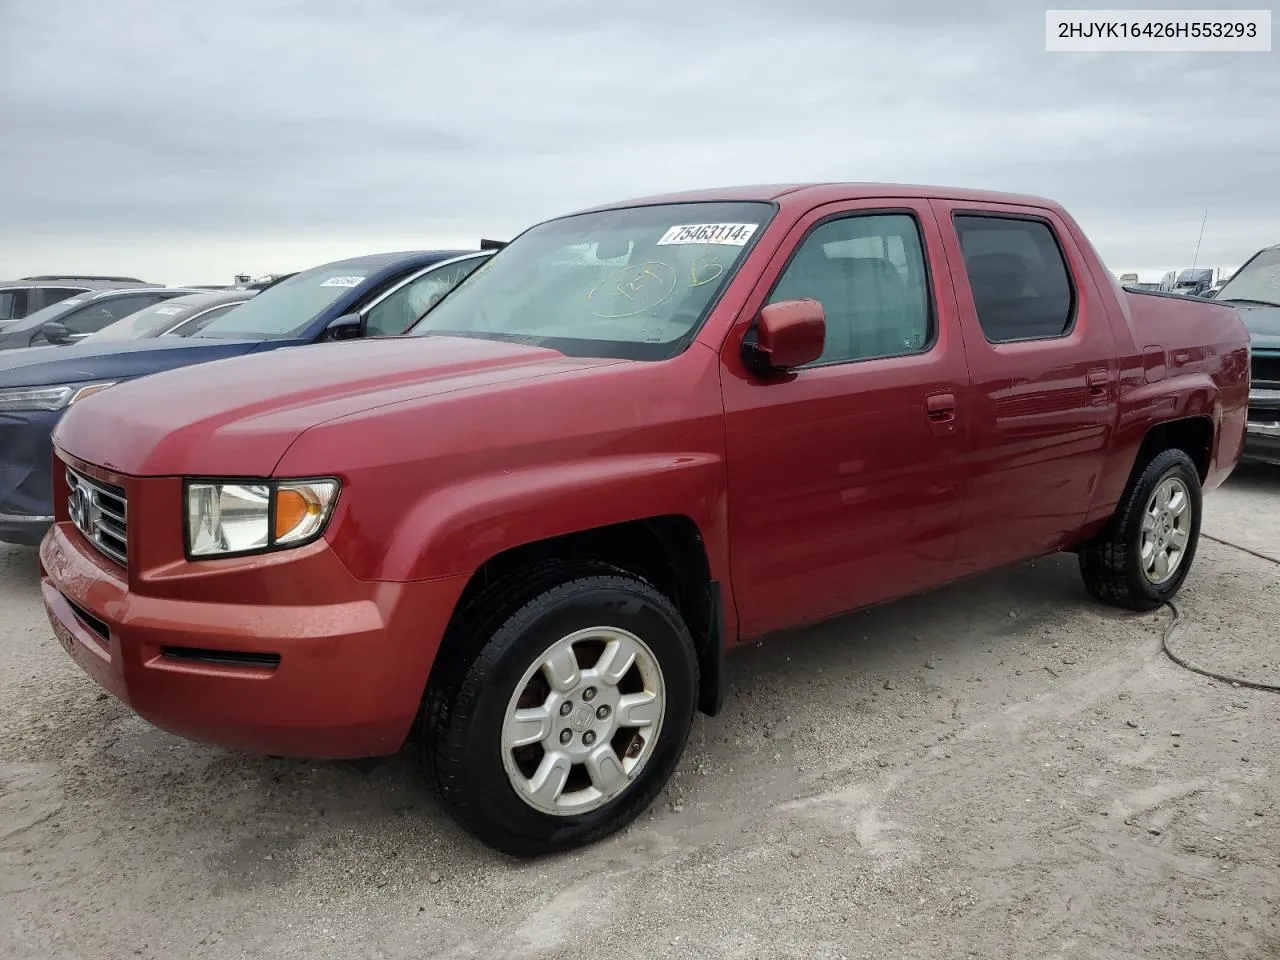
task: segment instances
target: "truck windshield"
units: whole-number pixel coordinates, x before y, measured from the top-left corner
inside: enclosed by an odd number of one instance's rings
[[[1222,301],[1252,302],[1280,306],[1280,248],[1272,248],[1261,252],[1235,273],[1221,289],[1216,299]]]
[[[231,311],[214,319],[196,333],[195,337],[231,339],[279,339],[296,335],[308,326],[318,314],[341,296],[363,283],[369,270],[365,267],[339,263],[327,265],[302,272],[268,288]]]
[[[775,210],[772,204],[760,202],[691,202],[616,209],[576,215],[546,222],[521,234],[450,293],[408,333],[412,336],[461,336],[539,344],[576,356],[663,359],[684,349]]]

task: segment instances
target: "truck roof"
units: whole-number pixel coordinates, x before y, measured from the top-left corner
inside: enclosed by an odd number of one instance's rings
[[[593,206],[576,211],[580,213],[630,206],[683,202],[730,201],[782,201],[786,198],[799,200],[807,204],[896,196],[903,197],[966,200],[977,202],[1014,204],[1061,210],[1061,204],[1043,197],[987,190],[930,185],[877,182],[813,182],[807,183],[743,185],[660,194]]]

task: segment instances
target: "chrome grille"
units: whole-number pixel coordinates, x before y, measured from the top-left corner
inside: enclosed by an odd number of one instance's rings
[[[1255,352],[1252,356],[1252,364],[1251,379],[1254,386],[1263,385],[1275,386],[1280,384],[1280,354],[1275,355],[1269,354],[1259,354]]]
[[[69,490],[68,505],[69,516],[76,528],[105,555],[122,565],[127,565],[127,496],[121,488],[94,480],[68,467],[66,477]]]

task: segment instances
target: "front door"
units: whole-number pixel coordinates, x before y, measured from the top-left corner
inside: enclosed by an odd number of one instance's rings
[[[959,512],[956,464],[967,410],[968,374],[938,228],[926,200],[902,199],[838,203],[818,208],[797,223],[770,263],[723,348],[722,384],[727,422],[728,512],[735,598],[743,637],[823,618],[947,580],[952,570]],[[740,357],[741,340],[763,304],[797,298],[819,299],[826,313],[826,347],[821,359],[786,376],[761,378],[748,371]]]
[[[1064,221],[1053,210],[1000,204],[978,209],[959,201],[933,201],[956,291],[973,386],[971,438],[961,465],[967,477],[956,573],[966,575],[1064,547],[1083,522],[1100,475],[1115,421],[1118,374],[1114,337],[1080,251]]]

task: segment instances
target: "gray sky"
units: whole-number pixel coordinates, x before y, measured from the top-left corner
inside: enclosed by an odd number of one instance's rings
[[[574,0],[472,0],[466,5],[414,0],[110,0],[0,0],[0,211],[0,275],[67,270],[128,273],[165,282],[228,282],[232,273],[299,269],[328,259],[378,250],[475,243],[480,236],[505,237],[542,218],[586,205],[673,189],[798,180],[879,180],[998,188],[1051,196],[1075,212],[1113,270],[1189,266],[1204,209],[1209,208],[1200,265],[1236,266],[1261,245],[1280,242],[1280,54],[1052,54],[1044,51],[1044,4],[942,0],[860,3],[855,0],[651,0],[638,4]]]

